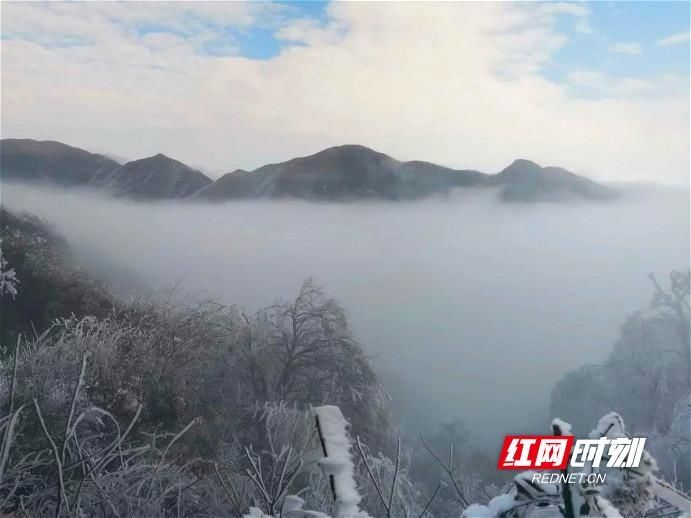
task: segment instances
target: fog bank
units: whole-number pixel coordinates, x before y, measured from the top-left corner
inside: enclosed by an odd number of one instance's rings
[[[488,433],[491,441],[512,431],[542,431],[550,389],[565,371],[582,364],[603,361],[627,314],[649,305],[652,289],[646,277],[652,271],[665,278],[668,271],[689,266],[689,193],[672,191],[642,191],[608,204],[545,204],[522,206],[496,203],[488,193],[468,193],[451,200],[396,203],[315,204],[303,202],[239,202],[217,205],[178,203],[134,203],[92,195],[3,183],[2,203],[12,210],[26,210],[49,220],[88,261],[98,254],[119,268],[132,269],[152,288],[167,289],[179,282],[186,292],[256,309],[296,294],[303,279],[311,276],[346,307],[356,336],[368,349],[404,423],[419,428],[448,417],[462,417],[475,434]]]

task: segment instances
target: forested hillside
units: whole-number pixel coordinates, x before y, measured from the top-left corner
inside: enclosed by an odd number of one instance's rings
[[[461,421],[446,423],[432,434],[403,442],[389,409],[389,397],[376,377],[364,348],[352,335],[345,310],[310,279],[292,300],[278,301],[252,314],[240,307],[209,302],[186,306],[171,299],[120,300],[80,268],[67,243],[40,219],[2,211],[1,241],[2,353],[0,357],[0,511],[18,516],[209,516],[340,517],[514,517],[517,509],[561,509],[562,495],[549,485],[531,489],[523,474],[511,480],[497,476],[494,459],[474,448]],[[680,490],[687,489],[688,415],[688,273],[673,273],[669,288],[654,281],[655,295],[652,309],[631,317],[605,365],[575,370],[553,389],[552,415],[566,417],[584,434],[605,414],[593,433],[610,422],[602,433],[633,433],[648,436],[650,450],[659,460],[660,474]],[[618,508],[645,512],[668,509],[655,492],[662,487],[651,456],[643,470],[624,474],[596,495],[587,496],[594,512],[614,501]]]
[[[79,267],[66,242],[45,223],[29,215],[18,215],[2,210],[3,283],[2,288],[2,349],[0,392],[4,416],[0,500],[3,512],[25,508],[38,517],[80,508],[89,515],[118,515],[129,506],[134,516],[174,516],[178,505],[186,516],[241,516],[252,505],[264,505],[266,496],[250,475],[255,463],[273,486],[275,505],[300,486],[313,486],[319,477],[311,407],[325,403],[338,405],[350,424],[350,433],[362,441],[363,451],[382,477],[392,477],[396,457],[401,461],[398,490],[410,505],[436,485],[436,474],[420,462],[418,483],[408,478],[409,452],[396,450],[397,429],[390,419],[388,396],[380,384],[361,345],[352,336],[344,309],[309,279],[293,300],[276,302],[251,315],[239,306],[229,307],[211,302],[186,307],[169,300],[120,301]],[[313,487],[312,504],[328,510],[328,480]],[[480,480],[468,475],[468,498],[481,487]],[[373,492],[363,501],[376,515],[379,503]],[[457,506],[452,491],[447,499],[439,498],[439,505]],[[55,462],[61,467],[57,471],[45,468]],[[365,465],[359,465],[360,476],[366,477]],[[293,473],[290,485],[283,470]]]
[[[551,412],[565,417],[582,432],[586,432],[595,418],[614,408],[625,418],[631,434],[648,436],[648,446],[654,454],[662,471],[669,479],[677,481],[688,490],[691,479],[690,451],[691,447],[691,370],[689,338],[689,272],[682,272],[672,272],[667,283],[661,283],[652,275],[653,300],[650,308],[632,314],[621,327],[620,336],[603,364],[579,366],[565,376],[552,391]]]

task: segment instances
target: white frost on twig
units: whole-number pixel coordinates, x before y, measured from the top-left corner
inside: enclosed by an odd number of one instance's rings
[[[559,435],[566,436],[572,435],[572,429],[571,424],[559,418],[554,418],[552,422],[552,431],[558,431]]]
[[[2,252],[2,241],[0,238],[0,296],[1,296],[7,293],[13,299],[15,298],[18,292],[17,287],[19,281],[13,268],[7,268],[8,264],[4,258]]]
[[[354,478],[354,466],[351,454],[351,443],[347,429],[348,423],[337,406],[322,406],[314,408],[321,442],[325,455],[320,464],[333,481],[333,486],[336,503],[336,518],[365,518],[367,515],[361,511],[358,506],[361,500]]]

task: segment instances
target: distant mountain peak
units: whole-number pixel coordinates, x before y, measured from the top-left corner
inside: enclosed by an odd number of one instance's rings
[[[541,169],[541,166],[535,162],[524,158],[520,158],[513,161],[505,170],[529,168],[530,169]]]
[[[180,161],[165,154],[161,153],[158,153],[150,157],[151,160],[165,162],[182,163],[184,163]]]
[[[108,177],[121,167],[119,163],[103,155],[91,153],[82,149],[64,144],[56,141],[46,140],[42,141],[30,139],[4,139],[0,142],[2,177],[35,182],[45,182],[65,186],[82,186],[90,184],[96,176]]]
[[[359,144],[344,144],[342,145],[332,146],[324,149],[314,154],[316,155],[322,153],[339,152],[343,152],[347,153],[352,152],[363,152],[368,153],[383,154],[372,149],[366,146]]]
[[[112,187],[118,194],[144,198],[179,198],[188,196],[213,182],[205,174],[161,153],[152,156],[129,162],[123,165],[122,171],[111,183]]]
[[[366,160],[370,159],[379,160],[383,159],[394,160],[390,156],[360,144],[344,144],[346,145],[333,146],[322,150],[310,155],[297,158],[287,161],[290,162],[300,160],[304,161],[313,160],[326,160],[331,159],[335,160],[342,159]]]
[[[504,201],[521,202],[548,201],[559,201],[572,198],[593,199],[609,199],[615,196],[614,191],[591,180],[559,167],[543,167],[536,163],[526,159],[517,159],[509,166],[493,177],[492,182],[496,185],[502,185],[501,197]]]
[[[193,196],[197,199],[220,200],[288,197],[315,200],[347,200],[370,199],[407,200],[431,196],[445,196],[457,188],[497,188],[501,200],[515,202],[560,201],[567,199],[609,199],[615,195],[613,190],[559,167],[544,167],[526,158],[517,159],[499,173],[491,175],[471,170],[460,170],[416,160],[403,162],[361,144],[348,144],[329,147],[313,154],[263,166],[250,172],[238,169],[213,181],[203,173],[162,153],[121,164],[108,158],[52,141],[6,139],[2,141],[2,177],[33,181],[46,181],[63,185],[82,185],[109,189],[113,194],[148,199],[167,199]]]
[[[139,166],[143,164],[181,164],[183,163],[166,155],[161,153],[157,153],[157,154],[146,157],[140,159],[132,160],[124,164],[126,166],[130,165],[131,166],[135,165]]]
[[[161,153],[138,160],[130,161],[123,165],[103,155],[93,153],[55,141],[39,141],[27,139],[3,139],[1,143],[3,177],[26,181],[38,181],[67,186],[79,186],[105,189],[114,194],[139,198],[149,198],[164,199],[186,197],[212,182],[206,175],[188,166]]]

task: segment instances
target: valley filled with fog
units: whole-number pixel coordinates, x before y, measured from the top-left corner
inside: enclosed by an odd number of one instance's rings
[[[545,431],[550,388],[565,372],[579,365],[604,361],[626,316],[650,304],[649,271],[664,276],[671,270],[689,267],[689,201],[687,191],[642,189],[611,202],[529,205],[497,203],[490,192],[468,192],[450,199],[413,202],[314,203],[291,201],[254,201],[213,204],[181,202],[128,202],[86,192],[54,190],[4,182],[1,199],[6,208],[34,213],[50,222],[67,239],[86,266],[115,284],[115,290],[127,296],[135,286],[164,296],[174,287],[185,296],[242,305],[252,311],[295,295],[304,279],[311,277],[347,309],[356,338],[364,344],[393,399],[393,405],[406,428],[423,429],[448,418],[462,418],[475,437],[493,444],[509,432]]]

